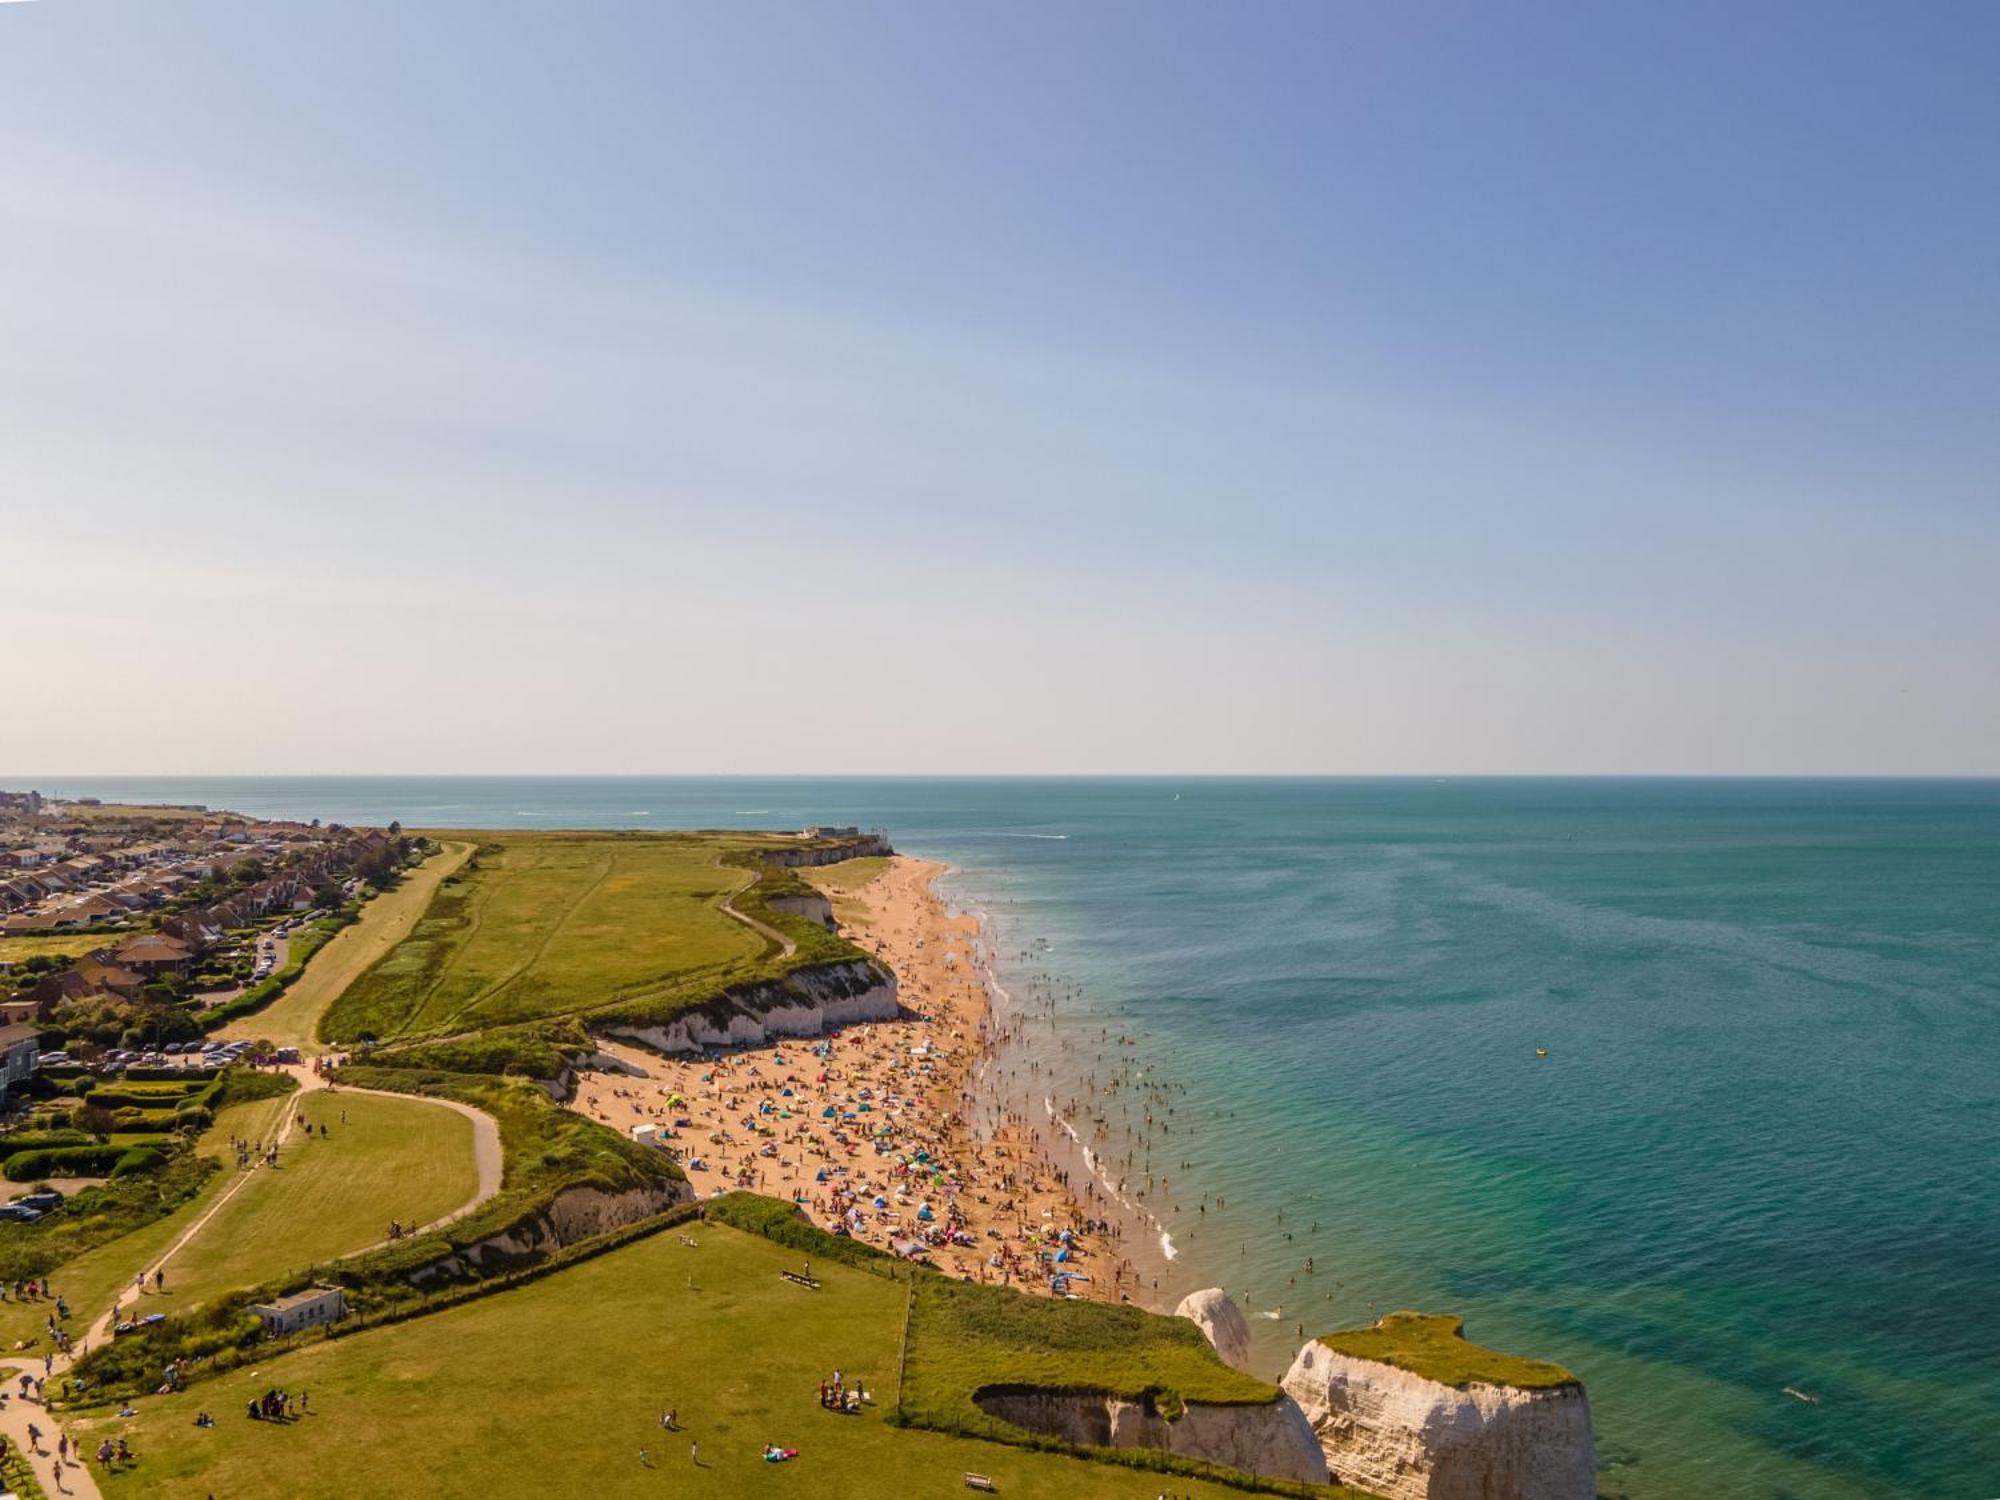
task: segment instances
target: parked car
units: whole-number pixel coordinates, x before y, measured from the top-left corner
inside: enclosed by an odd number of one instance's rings
[[[64,1201],[63,1194],[53,1189],[45,1189],[25,1196],[18,1200],[19,1204],[41,1212],[49,1212],[61,1207]]]
[[[44,1215],[40,1211],[19,1202],[0,1205],[0,1220],[15,1221],[32,1223]]]

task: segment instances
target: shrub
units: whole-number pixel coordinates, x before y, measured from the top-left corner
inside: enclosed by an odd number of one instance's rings
[[[151,1172],[159,1168],[165,1161],[165,1153],[154,1147],[132,1147],[119,1156],[112,1168],[110,1176],[124,1177]]]

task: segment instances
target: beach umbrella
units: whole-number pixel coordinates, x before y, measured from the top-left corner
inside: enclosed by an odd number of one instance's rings
[[[874,1207],[878,1210],[886,1209],[887,1205],[887,1201],[885,1197],[878,1195],[872,1201]]]
[[[823,1108],[822,1113],[822,1118],[832,1118],[836,1116],[836,1111],[834,1107],[830,1105]]]

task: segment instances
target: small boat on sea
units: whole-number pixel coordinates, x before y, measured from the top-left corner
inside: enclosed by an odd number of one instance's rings
[[[1535,1055],[1539,1058],[1546,1058],[1549,1054],[1547,1048],[1535,1048]]]
[[[1820,1398],[1791,1386],[1783,1387],[1783,1393],[1809,1405],[1817,1406],[1820,1402]]]

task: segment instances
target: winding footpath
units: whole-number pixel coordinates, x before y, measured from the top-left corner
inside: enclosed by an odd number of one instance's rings
[[[728,894],[720,904],[719,909],[725,914],[769,940],[779,944],[782,951],[781,956],[788,958],[797,954],[797,944],[780,931],[736,908],[733,904],[736,896],[741,894],[757,882],[754,874],[752,879]]]

